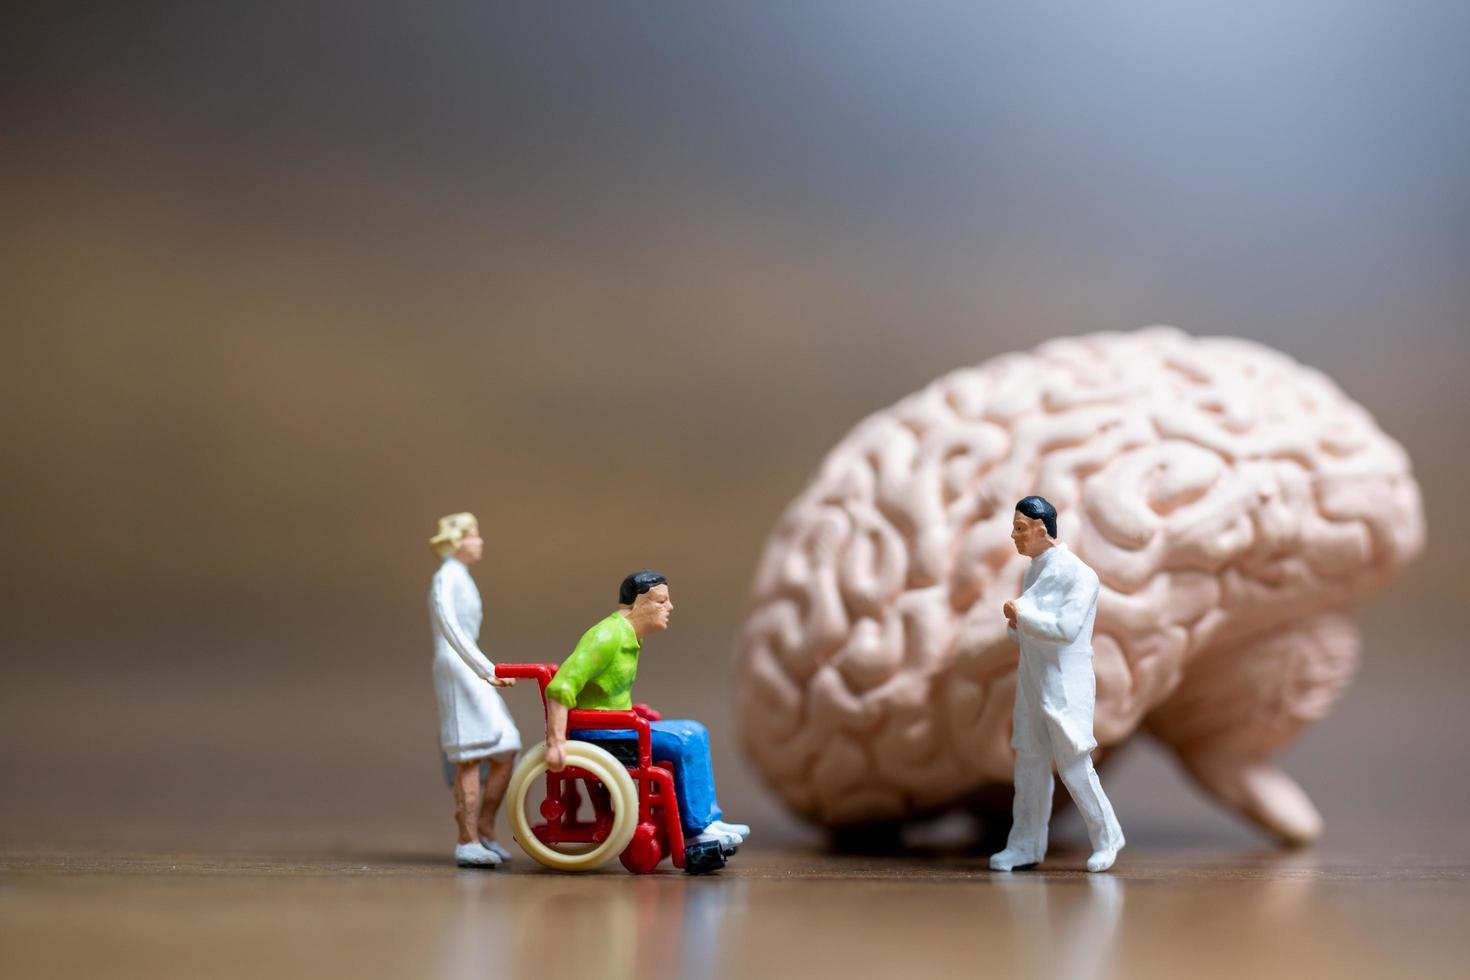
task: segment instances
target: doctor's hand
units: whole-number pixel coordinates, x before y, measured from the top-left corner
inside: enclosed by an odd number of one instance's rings
[[[1017,628],[1017,623],[1016,619],[1017,613],[1014,601],[1007,601],[1003,607],[1003,613],[1008,623],[1008,626],[1013,629]]]

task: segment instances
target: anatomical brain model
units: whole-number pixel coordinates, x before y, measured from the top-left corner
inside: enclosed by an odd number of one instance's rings
[[[1152,329],[1060,340],[954,372],[860,423],[826,458],[816,478],[784,512],[765,547],[738,651],[740,713],[744,746],[767,781],[796,812],[828,826],[892,820],[941,811],[1012,775],[1010,732],[1017,654],[999,610],[1018,594],[1025,564],[1008,538],[1014,503],[1026,494],[1044,495],[1060,512],[1059,537],[1099,574],[1102,586],[1094,634],[1097,740],[1105,750],[1143,726],[1167,745],[1209,794],[1288,844],[1320,834],[1321,817],[1299,786],[1270,761],[1308,722],[1322,717],[1351,677],[1359,643],[1348,605],[1382,586],[1423,544],[1420,495],[1404,450],[1324,376],[1256,343]]]

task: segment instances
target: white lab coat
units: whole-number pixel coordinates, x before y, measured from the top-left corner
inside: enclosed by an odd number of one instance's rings
[[[1055,544],[1032,562],[1023,579],[1023,593],[1015,602],[1017,628],[1009,631],[1021,646],[1012,745],[1018,753],[1042,754],[1059,759],[1091,752],[1096,746],[1093,730],[1095,692],[1091,640],[1099,588],[1098,576],[1063,544]]]
[[[1099,783],[1089,755],[1097,747],[1093,731],[1095,691],[1091,640],[1099,590],[1098,575],[1059,542],[1033,560],[1023,579],[1023,593],[1015,602],[1017,627],[1008,631],[1020,644],[1012,744],[1016,752],[1016,793],[1009,849],[1039,859],[1045,854],[1053,784],[1051,776],[1053,762],[1083,817],[1095,850],[1121,845],[1123,837],[1112,808]]]
[[[482,621],[482,605],[479,593],[466,565],[451,556],[445,559],[434,577],[428,597],[435,642],[433,672],[440,719],[441,746],[450,762],[464,762],[516,753],[521,747],[520,736],[501,696],[485,679],[494,675],[494,666],[478,647],[477,640]]]

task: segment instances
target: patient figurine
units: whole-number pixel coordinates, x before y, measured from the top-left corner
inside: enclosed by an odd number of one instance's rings
[[[666,630],[673,609],[666,577],[647,569],[627,576],[620,585],[619,608],[587,630],[547,687],[546,761],[553,772],[566,767],[567,718],[570,709],[633,711],[650,720],[653,758],[672,762],[681,822],[688,844],[716,841],[726,848],[738,846],[751,831],[747,825],[724,823],[715,795],[707,729],[696,721],[662,721],[656,711],[631,702],[631,688],[636,676],[642,640],[651,633]],[[591,742],[621,740],[635,736],[631,730],[574,730],[575,738]]]

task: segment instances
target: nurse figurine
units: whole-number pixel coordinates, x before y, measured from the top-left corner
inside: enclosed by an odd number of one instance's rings
[[[1102,789],[1090,756],[1097,744],[1093,734],[1095,691],[1091,640],[1099,591],[1099,576],[1057,540],[1057,511],[1045,498],[1030,495],[1016,504],[1011,537],[1019,553],[1031,558],[1020,597],[1003,605],[1010,636],[1020,643],[1012,743],[1015,753],[1013,821],[1006,848],[990,858],[991,869],[1006,871],[1039,863],[1045,857],[1054,786],[1053,764],[1085,822],[1093,850],[1086,867],[1093,873],[1109,869],[1125,841],[1112,807]]]
[[[493,665],[477,645],[482,618],[482,603],[468,567],[481,560],[484,545],[474,514],[458,513],[441,518],[429,546],[443,560],[432,581],[429,602],[435,642],[433,673],[439,713],[441,745],[452,772],[458,839],[454,855],[460,867],[493,867],[511,858],[510,852],[495,840],[495,820],[521,744],[519,734],[501,696],[492,688],[513,685],[516,681],[496,678]]]

